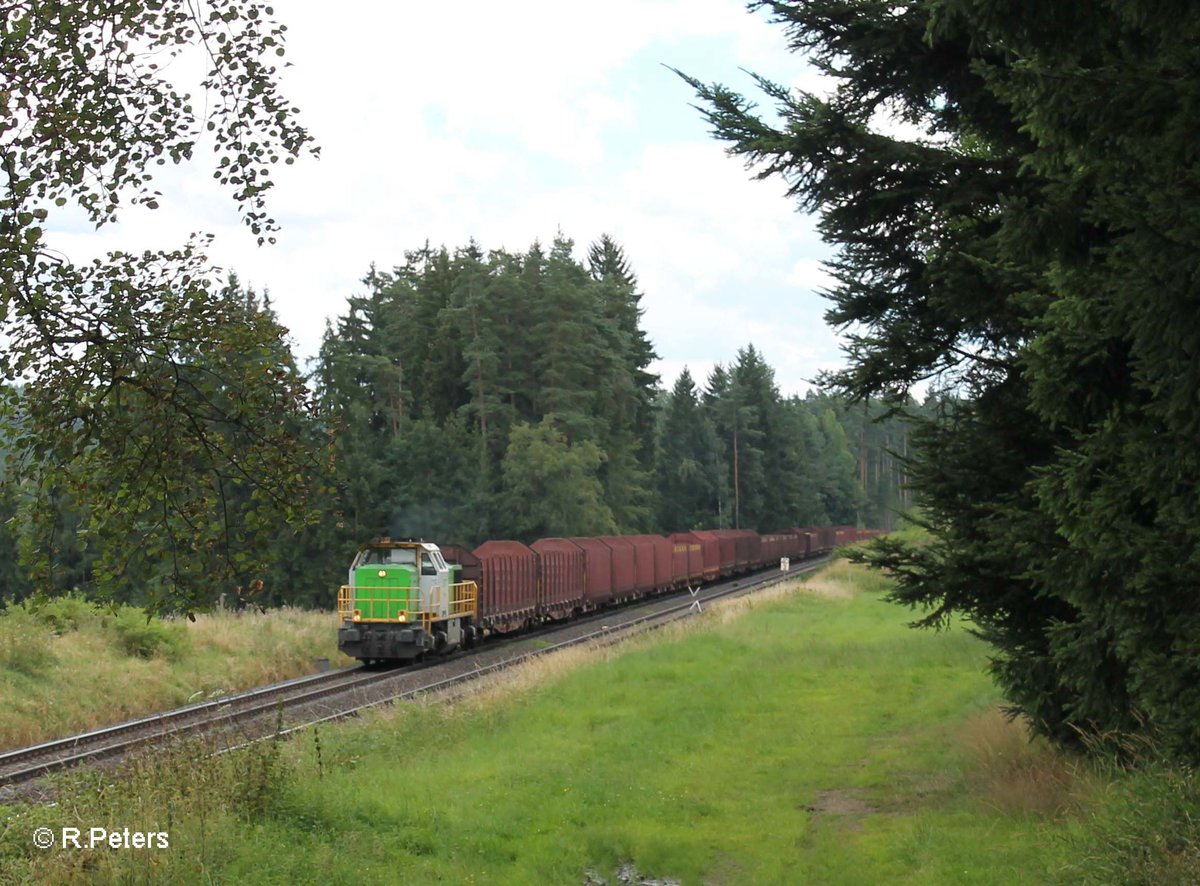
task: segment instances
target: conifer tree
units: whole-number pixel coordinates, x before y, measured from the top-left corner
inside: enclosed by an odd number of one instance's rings
[[[464,506],[438,510],[438,529],[460,540],[509,534],[503,467],[513,430],[520,422],[536,426],[548,416],[569,445],[594,444],[603,457],[596,463],[603,505],[621,531],[647,530],[653,522],[652,485],[643,461],[653,450],[653,436],[641,437],[642,410],[651,395],[638,384],[652,382],[633,343],[643,341],[627,263],[615,279],[600,280],[573,257],[573,242],[559,234],[547,252],[536,242],[524,254],[497,251],[486,254],[474,241],[456,252],[428,246],[407,254],[404,265],[387,274],[372,270],[364,282],[368,292],[350,299],[348,313],[327,335],[317,372],[322,401],[342,428],[337,448],[344,467],[348,523],[358,533],[383,532],[397,511],[421,512],[403,480],[390,482],[391,498],[371,486],[404,474],[402,451],[424,464],[424,455],[408,448],[411,439],[433,440],[433,427],[451,436],[434,450],[443,454],[446,476],[453,476]],[[470,444],[471,458],[461,463],[461,445]]]
[[[721,477],[718,473],[724,466],[715,429],[700,401],[696,387],[689,371],[685,366],[666,399],[661,427],[660,454],[658,477],[659,525],[662,530],[669,532],[718,526],[720,518],[718,505]]]
[[[834,379],[851,397],[901,398],[925,378],[944,389],[933,418],[915,425],[912,480],[921,495],[935,543],[918,549],[885,542],[876,558],[899,576],[898,600],[927,608],[924,624],[938,625],[965,613],[996,648],[993,670],[1015,706],[1041,731],[1069,744],[1088,734],[1147,729],[1180,753],[1200,759],[1200,621],[1191,593],[1200,543],[1200,468],[1195,443],[1200,315],[1194,310],[1200,255],[1194,182],[1200,177],[1189,116],[1200,92],[1200,22],[1189,4],[1041,3],[923,0],[894,3],[798,0],[763,3],[786,28],[790,42],[840,85],[827,99],[759,81],[784,121],[776,128],[731,90],[697,84],[716,132],[765,176],[782,176],[803,208],[820,213],[822,235],[839,248],[829,321],[848,328],[850,366]],[[891,111],[925,130],[927,138],[904,138],[872,128],[879,111]]]
[[[486,270],[481,275],[472,269],[457,281],[454,302],[443,313],[443,321],[458,331],[463,367],[461,380],[468,393],[465,401],[458,408],[461,415],[474,423],[477,446],[477,465],[480,476],[488,476],[493,462],[499,458],[509,421],[504,420],[509,408],[505,401],[501,370],[504,346],[501,336],[501,325],[492,321],[497,302],[502,301],[503,281]]]
[[[628,376],[626,384],[633,398],[633,414],[631,420],[630,434],[644,444],[654,439],[655,402],[659,387],[659,377],[648,369],[658,357],[641,324],[644,311],[641,306],[642,293],[638,291],[638,281],[622,248],[607,233],[589,247],[588,265],[591,275],[600,284],[605,316],[615,324],[619,339],[613,346],[619,354],[621,368]],[[642,471],[651,471],[656,458],[652,445],[643,445],[636,454]]]
[[[561,235],[555,238],[538,283],[537,310],[531,330],[533,396],[535,416],[555,415],[557,423],[571,441],[597,440],[600,431],[593,396],[602,359],[602,347],[608,337],[603,330],[604,320],[599,303],[585,271],[572,257],[573,242]]]
[[[729,481],[729,497],[726,503],[725,518],[729,526],[740,528],[749,527],[758,516],[761,485],[764,480],[762,468],[761,432],[758,412],[743,379],[738,378],[736,371],[729,371],[718,363],[710,374],[704,398],[725,451]]]

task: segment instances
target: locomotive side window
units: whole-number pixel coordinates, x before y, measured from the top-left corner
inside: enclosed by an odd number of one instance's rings
[[[433,561],[428,553],[422,553],[421,558],[421,575],[437,575],[437,570],[433,562]]]

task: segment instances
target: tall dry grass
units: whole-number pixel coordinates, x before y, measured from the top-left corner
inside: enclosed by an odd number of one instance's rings
[[[13,748],[100,727],[158,711],[314,672],[316,659],[328,659],[333,667],[352,663],[336,650],[336,622],[332,613],[285,608],[265,612],[221,612],[198,616],[195,623],[180,619],[146,623],[144,614],[117,618],[99,609],[89,609],[68,624],[50,623],[20,608],[11,608],[0,616],[0,748]],[[158,631],[171,641],[153,643]]]
[[[1043,816],[1059,816],[1077,813],[1085,806],[1097,782],[1094,768],[1082,758],[1054,747],[1044,739],[1032,734],[1027,721],[1023,717],[1011,718],[998,708],[990,708],[971,717],[963,723],[956,737],[957,744],[965,751],[967,763],[964,774],[972,791],[986,805],[1002,813],[1028,813]]]

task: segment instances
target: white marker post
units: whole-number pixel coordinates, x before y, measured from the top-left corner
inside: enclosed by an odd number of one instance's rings
[[[699,613],[703,611],[698,596],[699,587],[693,589],[689,584],[688,589],[693,599],[693,601],[689,611],[694,610]]]
[[[790,571],[790,558],[786,557],[782,557],[780,561],[780,569],[782,572],[786,572]]]

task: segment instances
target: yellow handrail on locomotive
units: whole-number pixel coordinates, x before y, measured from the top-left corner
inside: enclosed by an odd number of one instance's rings
[[[430,630],[432,623],[443,618],[437,611],[420,609],[420,587],[379,587],[363,586],[355,587],[346,585],[339,588],[338,599],[338,614],[340,619],[358,622],[383,623],[393,622],[419,624],[424,630]],[[447,618],[476,617],[478,610],[478,590],[474,581],[467,581],[451,585]],[[382,618],[378,613],[382,610]]]

